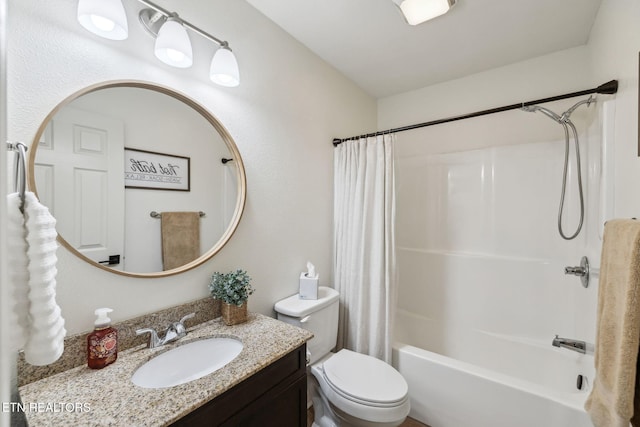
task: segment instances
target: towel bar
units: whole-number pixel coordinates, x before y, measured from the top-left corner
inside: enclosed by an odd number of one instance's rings
[[[150,216],[154,218],[161,218],[161,213],[155,211],[151,211],[153,212],[150,212]],[[201,211],[199,211],[199,215],[200,217],[204,217],[206,216],[205,212]]]

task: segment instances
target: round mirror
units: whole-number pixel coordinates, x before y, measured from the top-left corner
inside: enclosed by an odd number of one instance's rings
[[[242,160],[235,144],[223,125],[204,108],[189,98],[170,89],[143,82],[110,82],[89,87],[74,94],[59,104],[47,117],[39,129],[29,152],[29,187],[56,218],[59,242],[80,258],[102,269],[126,276],[157,277],[180,273],[200,265],[218,252],[232,236],[241,218],[246,198],[246,179]]]

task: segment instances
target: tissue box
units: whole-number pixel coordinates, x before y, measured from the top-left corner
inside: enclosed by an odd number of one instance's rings
[[[315,277],[308,277],[305,273],[301,273],[299,281],[299,299],[318,299],[318,286],[319,278],[317,274]]]

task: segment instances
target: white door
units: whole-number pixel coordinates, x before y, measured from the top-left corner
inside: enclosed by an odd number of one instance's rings
[[[118,270],[124,270],[124,126],[122,121],[94,113],[69,107],[65,107],[55,115],[39,144],[35,171],[39,197],[57,219],[57,231],[67,242],[89,259]],[[121,256],[118,265],[113,262],[116,255]]]

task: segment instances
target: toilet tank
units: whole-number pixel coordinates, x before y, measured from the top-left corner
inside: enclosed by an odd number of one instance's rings
[[[307,342],[307,350],[310,354],[310,364],[314,363],[328,353],[336,346],[338,325],[339,293],[332,288],[320,286],[318,290],[318,300],[300,299],[297,293],[276,303],[274,308],[277,313],[277,319],[310,331],[314,334],[313,338]]]

